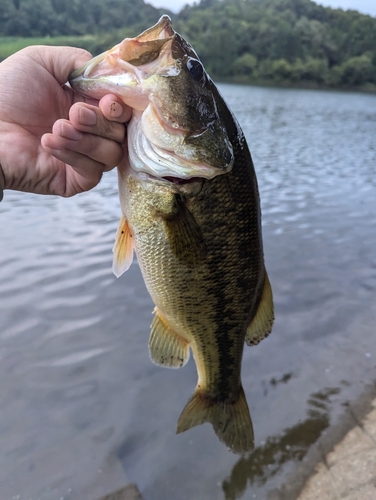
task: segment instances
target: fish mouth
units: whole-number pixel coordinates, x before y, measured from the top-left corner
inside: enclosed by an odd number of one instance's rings
[[[204,181],[206,178],[195,176],[197,177],[192,177],[186,178],[170,176],[165,176],[161,177],[150,174],[150,173],[138,171],[137,174],[139,176],[154,182],[157,181],[164,183],[172,184],[177,186],[195,183]]]
[[[205,178],[200,177],[182,178],[170,176],[158,177],[146,172],[136,171],[131,168],[129,172],[139,180],[152,186],[158,185],[162,188],[170,190],[177,193],[183,194],[187,196],[194,196],[200,193],[206,180]]]
[[[188,184],[198,182],[200,182],[204,180],[204,178],[200,177],[183,178],[168,176],[164,176],[166,177],[162,177],[162,179],[173,184],[181,185],[182,184]]]
[[[126,104],[135,109],[144,110],[147,106],[149,101],[145,91],[141,87],[141,83],[153,75],[166,73],[165,76],[170,76],[179,72],[178,66],[172,55],[171,45],[176,33],[172,28],[171,19],[164,14],[157,24],[148,29],[135,38],[127,38],[109,50],[100,54],[87,62],[84,66],[73,71],[69,77],[69,82],[72,88],[84,95],[99,99],[111,91],[120,96]]]

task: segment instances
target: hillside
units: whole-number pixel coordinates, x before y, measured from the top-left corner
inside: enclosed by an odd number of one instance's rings
[[[202,0],[198,6],[186,7],[180,12],[176,25],[177,29],[192,42],[210,73],[217,78],[234,78],[246,81],[259,81],[292,84],[305,83],[315,85],[340,86],[367,86],[376,88],[376,18],[351,11],[335,10],[318,5],[310,0]]]

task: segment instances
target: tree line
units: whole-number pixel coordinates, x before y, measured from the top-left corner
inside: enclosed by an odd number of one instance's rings
[[[192,7],[187,6],[179,13],[177,27],[181,33],[193,41],[196,49],[209,71],[215,76],[224,78],[236,76],[239,80],[269,81],[293,83],[303,82],[331,86],[346,85],[351,86],[376,84],[376,18],[353,11],[334,10],[317,4],[310,0],[202,0],[200,4]]]
[[[169,13],[173,19],[175,29],[191,42],[213,78],[249,82],[324,86],[361,86],[376,89],[376,18],[351,11],[324,7],[311,0],[202,0],[197,4],[186,6],[176,15]],[[0,0],[0,36],[22,36],[95,35],[93,39],[82,43],[84,47],[94,52],[105,50],[126,36],[133,36],[154,23],[164,11],[155,8],[141,0]]]
[[[0,36],[25,37],[30,37],[97,34],[106,33],[122,28],[141,25],[150,25],[156,22],[159,10],[147,4],[142,0],[0,0]]]

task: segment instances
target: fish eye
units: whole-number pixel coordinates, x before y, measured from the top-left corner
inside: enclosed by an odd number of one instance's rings
[[[205,75],[205,72],[201,62],[196,59],[189,57],[186,62],[186,66],[193,79],[199,82],[203,80]]]

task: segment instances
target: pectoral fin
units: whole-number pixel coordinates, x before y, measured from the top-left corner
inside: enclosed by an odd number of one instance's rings
[[[172,330],[165,320],[160,314],[157,308],[155,308],[155,316],[152,323],[149,344],[150,356],[153,362],[161,366],[172,368],[180,368],[189,360],[189,344],[182,338]]]
[[[163,218],[172,251],[179,260],[188,265],[194,265],[204,254],[206,249],[202,233],[194,217],[187,207],[184,201],[180,196],[176,196],[175,203],[175,211],[167,216],[163,214]]]
[[[256,314],[249,326],[248,326],[245,338],[246,345],[256,345],[263,339],[268,336],[272,329],[274,318],[274,311],[272,291],[270,283],[267,275],[265,272],[265,281],[259,306]]]
[[[122,215],[120,219],[119,225],[116,236],[115,243],[113,249],[113,265],[112,269],[116,277],[120,277],[124,272],[128,270],[133,260],[133,240],[128,223],[125,217]]]

